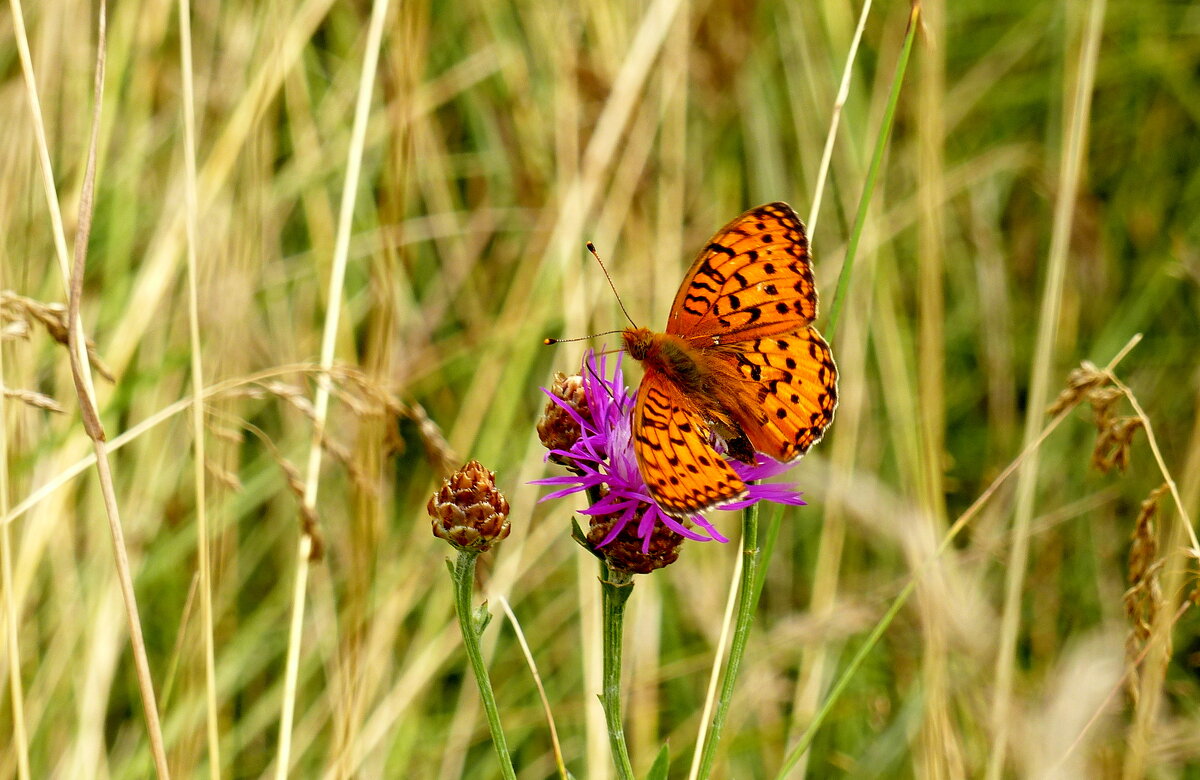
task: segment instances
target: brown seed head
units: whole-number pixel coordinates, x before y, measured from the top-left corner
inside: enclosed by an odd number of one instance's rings
[[[1098,433],[1091,461],[1092,465],[1102,472],[1107,473],[1114,468],[1123,473],[1128,468],[1133,437],[1144,425],[1139,417],[1124,417],[1114,418],[1110,416]]]
[[[1097,387],[1087,392],[1087,399],[1092,408],[1094,421],[1099,431],[1108,428],[1115,416],[1115,408],[1117,401],[1123,397],[1122,391],[1115,387]]]
[[[1089,361],[1083,361],[1080,366],[1069,372],[1066,385],[1056,400],[1047,410],[1047,414],[1056,415],[1069,408],[1084,398],[1090,390],[1105,385],[1108,381],[1108,375]]]
[[[1136,703],[1140,688],[1138,683],[1140,674],[1138,660],[1151,637],[1155,622],[1167,605],[1161,586],[1161,575],[1166,559],[1160,555],[1155,522],[1161,499],[1169,489],[1165,484],[1152,491],[1142,504],[1134,526],[1129,554],[1127,575],[1130,585],[1123,598],[1126,613],[1131,625],[1126,640],[1126,649],[1128,668],[1127,689]],[[1161,661],[1165,664],[1171,654],[1168,646]]]
[[[610,531],[617,515],[603,515],[591,518],[587,538],[594,551],[603,556],[611,569],[636,574],[646,574],[674,563],[678,558],[684,537],[661,524],[657,524],[652,534],[648,551],[643,553],[643,540],[636,535],[638,518],[628,523],[616,538],[603,547],[595,547]]]
[[[580,426],[566,410],[552,400],[548,400],[542,417],[536,427],[541,441],[548,450],[567,450],[579,439],[581,432]],[[555,397],[562,400],[588,422],[592,420],[580,374],[566,376],[560,372],[555,374],[554,381],[549,389]],[[551,455],[551,460],[562,465],[571,466],[560,456]]]
[[[443,481],[443,485],[428,501],[427,510],[431,517],[434,535],[446,540],[459,549],[488,550],[493,544],[506,538],[510,531],[508,501],[495,486],[495,474],[482,466],[478,461],[472,460]]]

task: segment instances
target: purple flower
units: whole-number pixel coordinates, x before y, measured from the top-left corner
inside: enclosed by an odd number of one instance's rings
[[[705,533],[700,533],[662,511],[650,494],[638,467],[632,443],[632,413],[636,400],[625,385],[619,354],[609,377],[607,356],[589,351],[585,356],[581,377],[589,420],[570,404],[543,387],[543,392],[580,427],[580,435],[568,449],[551,449],[547,456],[572,465],[573,474],[536,480],[532,484],[565,486],[545,496],[542,501],[596,489],[602,498],[580,513],[591,516],[610,516],[617,518],[598,546],[603,546],[615,539],[630,522],[637,521],[637,537],[641,539],[643,552],[648,552],[655,525],[660,523],[681,536],[699,541],[728,541],[702,514],[696,514],[687,519]],[[752,466],[731,459],[730,464],[748,487],[748,497],[721,506],[727,509],[740,509],[761,501],[804,506],[799,491],[787,485],[756,483],[785,472],[790,466],[758,453],[758,462]]]

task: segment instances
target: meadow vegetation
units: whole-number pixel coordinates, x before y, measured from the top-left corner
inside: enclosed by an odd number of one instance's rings
[[[570,538],[570,504],[537,504],[548,467],[534,427],[554,371],[577,371],[585,344],[541,345],[545,336],[584,336],[627,324],[584,242],[594,240],[637,324],[660,329],[688,261],[713,230],[751,205],[785,199],[808,221],[825,320],[851,236],[912,7],[906,2],[871,6],[842,105],[837,96],[862,5],[842,2],[354,2],[327,0],[193,3],[131,2],[110,4],[92,195],[89,190],[98,4],[73,0],[11,1],[0,13],[0,386],[0,569],[0,776],[143,778],[155,767],[109,518],[118,509],[167,761],[175,777],[500,777],[462,649],[445,562],[454,553],[431,535],[425,502],[448,470],[473,457],[493,471],[511,506],[511,536],[479,561],[479,588],[495,617],[482,639],[519,778],[556,777],[552,739],[503,600],[520,623],[543,680],[567,767],[579,778],[609,777],[608,743],[597,695],[600,666],[596,562]],[[1200,777],[1200,651],[1196,560],[1185,518],[1200,514],[1200,5],[1176,2],[956,2],[927,2],[832,343],[840,371],[840,408],[826,439],[791,472],[809,506],[787,509],[766,565],[766,582],[714,777],[775,777],[873,630],[912,581],[916,587],[833,699],[789,777]],[[625,730],[638,773],[669,743],[673,777],[686,777],[739,547],[687,542],[678,563],[639,579],[627,615]],[[108,443],[89,441],[69,361],[66,270],[84,213],[93,213],[80,301],[83,332],[93,341],[96,406]],[[1083,360],[1104,368],[1139,333],[1112,373],[1059,417],[1046,410]],[[812,209],[835,107],[839,119],[819,213]],[[112,468],[108,502],[94,453]],[[737,515],[715,521],[736,537]]]

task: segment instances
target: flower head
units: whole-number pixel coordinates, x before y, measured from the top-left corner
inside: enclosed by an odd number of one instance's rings
[[[541,442],[551,452],[569,449],[581,436],[581,426],[576,420],[581,418],[590,423],[591,419],[581,376],[577,374],[569,377],[559,371],[555,375],[553,384],[546,391],[550,398],[547,402],[543,415],[536,426]],[[560,465],[572,468],[571,461],[563,457],[551,454],[549,458]]]
[[[459,549],[487,551],[491,545],[506,538],[510,531],[508,501],[495,486],[495,474],[482,466],[478,461],[472,460],[443,481],[443,485],[428,501],[427,510],[432,519],[433,535],[446,540]]]
[[[569,402],[553,390],[544,390],[558,410],[565,413],[579,429],[578,437],[566,447],[551,448],[547,458],[568,465],[574,474],[535,480],[534,484],[563,486],[541,499],[548,500],[590,490],[600,498],[580,512],[593,518],[593,529],[602,524],[607,530],[595,544],[600,548],[617,538],[632,523],[644,554],[649,554],[654,532],[661,525],[678,536],[700,541],[728,541],[702,514],[695,514],[683,522],[666,514],[652,498],[638,467],[632,439],[632,414],[636,400],[625,385],[619,355],[614,362],[610,377],[607,356],[588,352],[579,379],[585,408]],[[761,455],[753,466],[730,460],[731,466],[748,486],[748,497],[722,506],[728,509],[739,509],[764,500],[793,505],[803,505],[799,492],[786,485],[756,483],[784,472],[789,466]]]

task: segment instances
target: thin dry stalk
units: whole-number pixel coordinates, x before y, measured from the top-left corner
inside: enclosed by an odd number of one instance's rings
[[[861,646],[833,687],[796,746],[791,749],[780,776],[791,770],[810,747],[816,731],[829,713],[870,649],[878,642],[884,631],[913,592],[921,579],[933,568],[967,524],[972,521],[1004,483],[1023,466],[1067,417],[1075,406],[1067,404],[1005,468],[958,518],[949,528],[934,553],[914,568],[914,572],[887,612],[872,631],[866,643]],[[1112,371],[1142,339],[1142,334],[1135,334],[1109,363],[1106,370]]]
[[[1110,369],[1108,374],[1111,381],[1125,395],[1146,432],[1147,440],[1165,483],[1169,489],[1192,546],[1192,555],[1200,555],[1200,544],[1183,500],[1180,494],[1175,480],[1166,466],[1148,417],[1133,393]]]
[[[71,365],[85,430],[93,443],[99,480],[111,531],[116,567],[126,611],[136,672],[149,734],[151,751],[159,778],[169,777],[162,732],[146,653],[123,533],[104,441],[105,435],[96,412],[95,394],[79,309],[84,269],[93,208],[97,137],[99,132],[105,60],[106,2],[100,2],[93,110],[87,160],[80,198],[80,210],[76,235],[73,270],[67,256],[65,235],[53,175],[24,23],[19,0],[11,0],[19,52],[28,92],[57,253],[70,301],[67,315]]]
[[[65,411],[53,398],[34,391],[8,388],[0,385],[4,397],[16,400],[32,408],[59,413],[65,413]]]
[[[548,699],[534,658],[530,649],[523,630],[507,599],[501,595],[498,600],[512,626],[528,665],[545,713],[556,764],[560,777],[565,779],[569,776],[566,769],[556,728]]]
[[[819,168],[817,180],[807,224],[808,236],[810,243],[815,232],[833,151],[841,116],[848,94],[854,64],[865,25],[873,0],[865,0],[847,57],[837,95],[835,101]]]
[[[20,616],[14,590],[10,531],[6,523],[0,530],[0,586],[4,594],[4,619],[10,701],[12,716],[12,748],[16,755],[19,780],[27,780],[31,777],[28,750],[28,735],[25,716],[25,697],[21,675],[21,658],[18,632]],[[0,512],[7,513],[9,504],[7,410],[0,407]],[[4,384],[3,354],[0,350],[0,388]],[[10,397],[10,391],[5,388],[5,397]]]
[[[323,334],[320,365],[326,373],[333,365],[353,215],[373,91],[389,0],[374,0],[348,153],[346,180],[343,187],[331,274],[326,297],[328,303]],[[297,552],[297,573],[293,595],[280,725],[280,735],[276,769],[277,780],[285,780],[290,766],[291,734],[294,715],[301,637],[309,562],[313,551],[313,536],[306,532],[301,534]],[[304,507],[314,513],[318,492],[323,437],[330,396],[328,380],[323,374],[319,379],[314,401],[316,416],[305,484]]]
[[[1127,666],[1120,679],[1116,681],[1087,723],[1081,728],[1079,733],[1071,744],[1050,771],[1049,777],[1058,776],[1053,773],[1068,761],[1078,747],[1082,744],[1085,737],[1107,709],[1108,704],[1121,688],[1126,686],[1128,677],[1136,671],[1152,649],[1152,643],[1148,643],[1141,651]],[[1169,627],[1174,627],[1192,605],[1198,602],[1192,601],[1184,601],[1173,615],[1169,623]]]
[[[1150,658],[1154,652],[1157,662],[1143,670],[1145,675],[1136,688],[1135,717],[1130,729],[1124,768],[1125,777],[1140,777],[1145,775],[1145,765],[1164,687],[1171,645],[1171,629],[1174,623],[1164,619],[1166,602],[1158,585],[1158,576],[1166,559],[1161,559],[1145,567],[1146,571],[1135,571],[1132,550],[1130,575],[1141,574],[1134,587],[1142,585],[1144,592],[1140,600],[1145,612],[1141,615],[1148,623],[1143,654]],[[1173,477],[1165,464],[1149,419],[1134,394],[1113,372],[1109,371],[1109,379],[1125,395],[1137,416],[1131,420],[1146,431],[1147,440],[1165,483],[1143,506],[1143,514],[1150,516],[1157,510],[1158,497],[1165,490],[1169,490],[1192,546],[1186,553],[1195,557],[1200,551],[1194,529]],[[1184,602],[1180,609],[1186,608],[1189,602]]]
[[[1105,0],[1092,0],[1079,54],[1079,74],[1073,97],[1073,108],[1066,126],[1046,278],[1042,298],[1024,436],[1026,444],[1034,439],[1040,426],[1040,411],[1046,403],[1073,220],[1087,133],[1099,49],[1105,14]],[[1020,621],[1023,586],[1029,551],[1029,528],[1033,512],[1038,473],[1038,457],[1036,452],[1024,466],[1018,478],[1016,508],[1012,532],[1013,541],[1006,571],[1005,597],[996,658],[994,696],[992,701],[991,720],[994,731],[986,774],[987,780],[1000,780],[1008,753],[1016,643]]]
[[[198,234],[198,209],[193,71],[190,18],[190,0],[179,0],[180,45],[184,131],[186,252],[188,275],[188,309],[193,393],[192,422],[194,440],[194,471],[201,624],[204,646],[205,692],[209,777],[218,780],[221,768],[218,723],[219,713],[216,690],[215,651],[212,597],[212,579],[205,477],[207,460],[205,446],[202,349],[200,336],[197,250]]]
[[[299,468],[287,458],[265,431],[244,419],[238,422],[245,431],[250,432],[262,445],[283,474],[287,489],[296,498],[300,515],[300,525],[302,533],[311,537],[310,555],[312,560],[319,560],[323,557],[324,547],[324,540],[320,530],[319,520],[315,507],[309,506],[304,500],[306,486]],[[236,482],[236,475],[231,475],[231,479]]]
[[[0,294],[0,317],[11,324],[4,329],[4,337],[28,339],[29,335],[29,327],[35,323],[41,325],[54,340],[65,347],[69,347],[69,323],[67,306],[60,303],[47,303],[20,295],[10,290],[2,290]],[[84,342],[93,369],[109,382],[115,382],[115,377],[99,355],[93,340],[85,337]]]
[[[249,375],[223,380],[204,388],[202,401],[233,395],[246,394],[261,398],[261,385],[271,378],[297,373],[319,374],[323,372],[316,366],[307,363],[276,366]],[[0,519],[0,524],[9,524],[29,511],[90,467],[95,464],[95,453],[91,453],[55,473],[48,481],[37,487]],[[107,443],[107,452],[114,452],[131,443],[166,421],[190,409],[192,398],[184,398],[166,406],[139,423],[131,427]],[[236,435],[223,431],[225,436]]]
[[[707,736],[707,732],[712,719],[724,654],[732,632],[732,625],[738,601],[739,587],[745,555],[737,555],[733,568],[719,636],[716,645],[710,672],[710,676],[689,772],[689,780],[697,780]]]
[[[198,573],[192,577],[180,616],[179,624],[176,634],[176,638],[167,668],[163,678],[161,701],[164,710],[168,709],[173,692],[179,664],[187,644],[188,632],[199,581]]]
[[[824,508],[816,565],[812,575],[812,593],[808,608],[815,614],[828,615],[833,608],[839,586],[846,529],[842,504],[830,501]],[[807,224],[809,241],[813,242],[838,128],[848,93],[859,46],[873,2],[865,0],[846,59],[827,134]],[[792,729],[811,718],[827,685],[826,669],[832,652],[828,642],[818,641],[805,649],[792,698]],[[835,480],[843,479],[845,475],[836,471],[836,466],[840,464],[849,472],[860,433],[861,409],[853,400],[857,395],[853,390],[843,390],[838,434],[829,457],[835,467]],[[861,373],[863,352],[853,347],[853,353],[839,350],[839,363],[850,375]],[[843,344],[859,344],[853,333],[861,327],[856,321],[846,321]],[[797,776],[805,776],[810,754],[806,752],[795,769]]]

